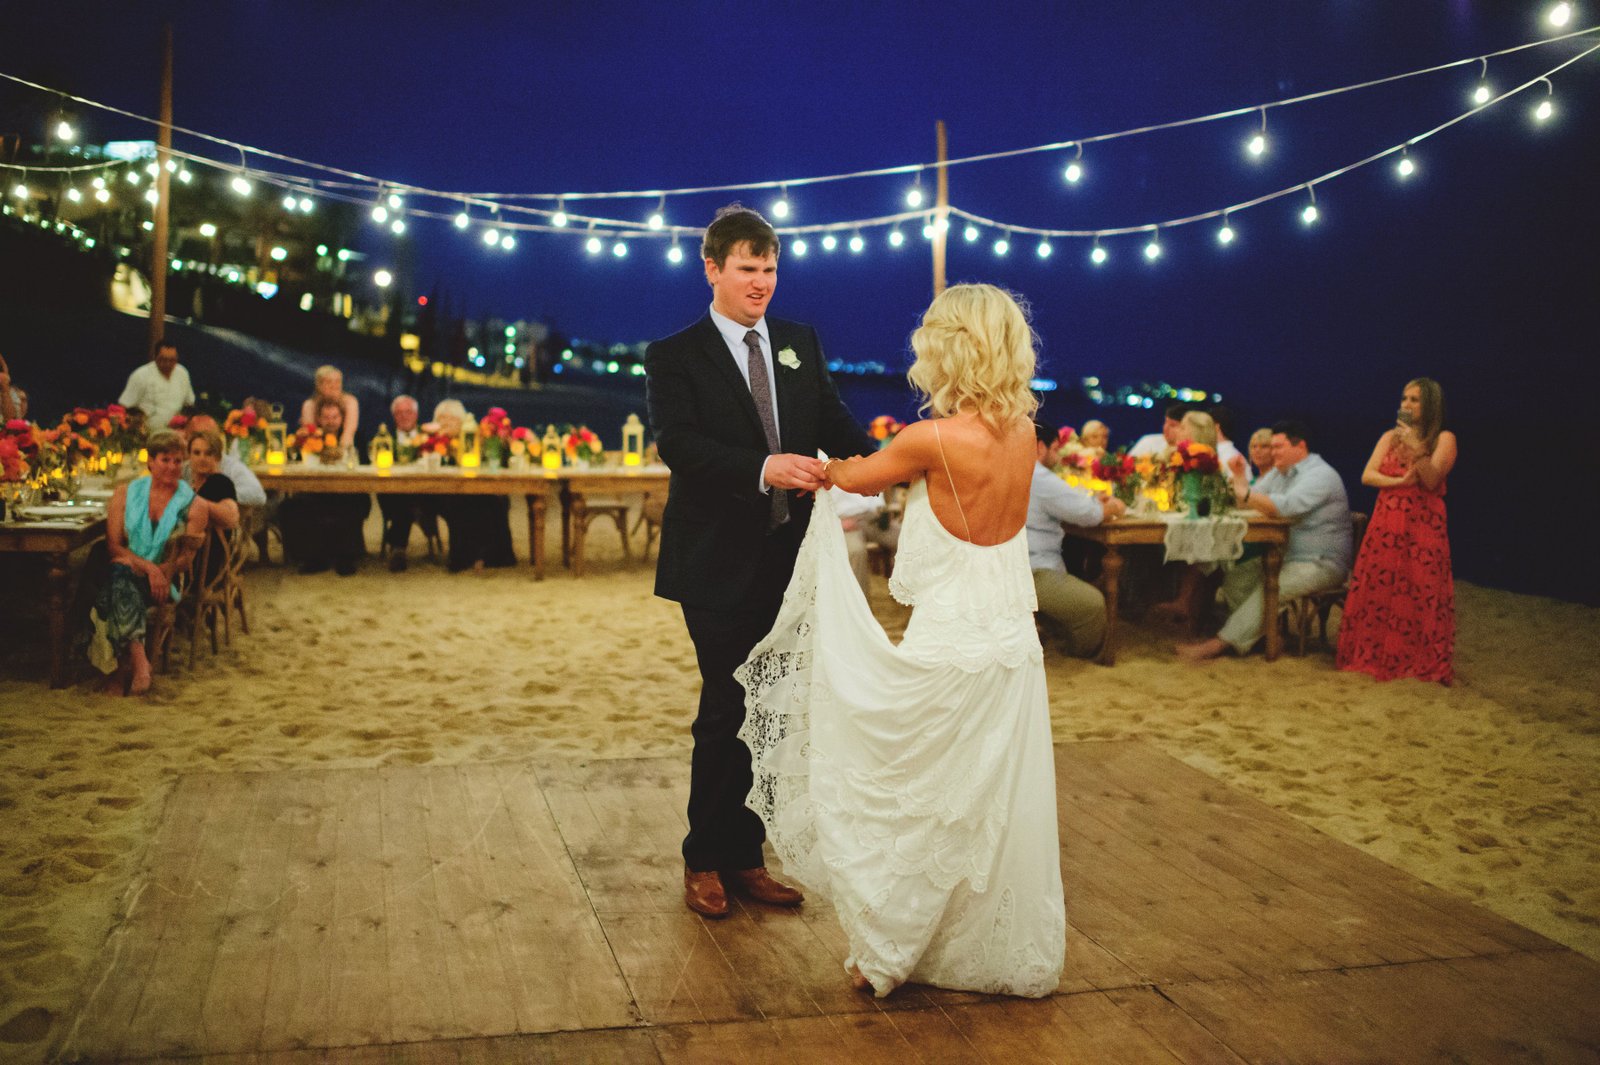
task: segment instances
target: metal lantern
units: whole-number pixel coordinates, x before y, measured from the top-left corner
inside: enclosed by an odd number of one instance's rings
[[[270,466],[281,466],[285,464],[287,456],[287,426],[282,420],[273,420],[266,425],[266,463]]]
[[[622,428],[622,460],[624,466],[635,467],[642,465],[644,445],[644,427],[637,414],[631,413]]]
[[[563,438],[552,423],[547,429],[542,441],[541,463],[544,468],[553,470],[561,468],[564,451]]]
[[[469,414],[463,425],[461,440],[461,452],[459,464],[464,469],[476,469],[481,464],[480,449],[481,442],[478,422]]]

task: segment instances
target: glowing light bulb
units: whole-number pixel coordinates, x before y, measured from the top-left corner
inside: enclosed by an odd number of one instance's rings
[[[30,190],[26,184],[20,182],[12,188],[13,193],[16,197],[25,199],[30,197]]]
[[[1536,121],[1543,122],[1549,119],[1553,114],[1553,104],[1548,98],[1539,103],[1532,113]]]
[[[1549,24],[1556,28],[1563,28],[1570,22],[1573,12],[1572,5],[1567,2],[1561,2],[1556,4],[1551,8],[1546,17]]]
[[[1262,133],[1257,133],[1251,137],[1246,146],[1248,153],[1254,157],[1261,157],[1265,153],[1267,146],[1266,136]]]
[[[394,193],[390,193],[387,198],[387,203],[390,208],[398,210],[403,206],[403,198],[398,194]]]
[[[484,232],[482,238],[485,244],[489,246],[493,246],[498,245],[500,238],[500,234],[497,229],[491,228]]]
[[[564,227],[568,225],[568,216],[564,211],[558,209],[551,217],[551,224],[557,227]]]
[[[105,203],[109,201],[110,197],[109,191],[103,187],[95,191],[94,198],[101,203]]]
[[[592,255],[599,254],[603,247],[602,243],[598,237],[590,237],[586,242],[585,247],[587,252]]]
[[[1486,104],[1490,99],[1492,94],[1490,88],[1486,82],[1480,82],[1473,92],[1471,98],[1473,103],[1480,106]]]
[[[1217,239],[1220,244],[1225,245],[1231,244],[1236,235],[1231,226],[1225,222],[1221,228],[1217,231]]]
[[[169,158],[164,165],[166,170],[170,173],[176,172],[178,165],[176,161]]]
[[[200,236],[207,238],[214,238],[217,234],[218,230],[215,224],[209,223],[202,223],[199,228]]]
[[[56,136],[61,140],[70,142],[76,139],[76,132],[67,120],[63,119],[58,124],[55,130]]]
[[[466,230],[470,224],[470,216],[464,211],[457,214],[454,219],[454,224],[457,229]]]
[[[1049,257],[1052,253],[1052,246],[1046,241],[1041,241],[1037,247],[1036,252],[1039,258],[1044,259]]]
[[[242,175],[236,175],[231,182],[231,187],[235,193],[241,196],[248,196],[252,194],[253,190],[253,184]]]
[[[370,216],[372,220],[380,224],[386,222],[389,217],[388,210],[382,205],[376,205],[371,209]]]
[[[849,242],[849,247],[852,253],[860,254],[864,249],[865,245],[864,239],[858,234],[852,236]]]
[[[837,247],[838,242],[836,237],[832,234],[826,234],[823,238],[821,243],[824,250],[831,252]]]
[[[1065,181],[1071,184],[1076,184],[1083,178],[1083,168],[1080,162],[1074,161],[1067,164],[1063,172],[1063,177]]]
[[[152,187],[145,192],[144,199],[153,206],[158,204],[160,199],[159,193],[157,189]]]
[[[906,193],[905,199],[906,205],[914,209],[921,206],[923,202],[924,196],[920,186],[915,186]]]
[[[296,199],[291,195],[286,195],[282,202],[284,208],[291,211],[295,210],[297,205]]]
[[[159,175],[160,169],[159,164],[152,162],[145,169],[146,173],[151,177],[155,177]]]
[[[67,194],[68,199],[74,203],[81,202],[82,196],[81,192],[74,187],[69,187]]]
[[[888,238],[889,244],[893,247],[899,247],[903,245],[904,241],[904,234],[898,229],[893,229]]]
[[[1144,254],[1148,261],[1153,261],[1159,258],[1162,253],[1162,248],[1157,238],[1152,237],[1150,241],[1144,248]]]
[[[193,177],[192,173],[185,168],[178,170],[177,176],[180,182],[187,185],[192,182]]]
[[[963,235],[965,240],[969,243],[976,242],[980,236],[980,230],[975,226],[970,224],[965,227]]]
[[[624,258],[628,253],[628,248],[626,243],[620,240],[615,242],[612,248],[612,254],[618,258]]]
[[[1402,178],[1408,178],[1414,173],[1416,168],[1414,162],[1404,155],[1396,165],[1397,174]]]
[[[1106,249],[1096,244],[1091,250],[1090,255],[1091,262],[1097,266],[1104,264],[1108,258],[1108,253]]]
[[[1005,256],[1009,251],[1009,242],[1006,238],[1002,237],[993,242],[993,251],[996,256]]]
[[[664,217],[660,211],[650,214],[648,221],[649,228],[653,230],[659,230],[663,228],[665,223]]]
[[[790,211],[790,206],[785,196],[772,203],[771,211],[774,217],[778,219],[785,219],[789,217]]]
[[[797,238],[791,242],[791,250],[794,255],[798,257],[802,257],[806,255],[808,248],[807,242],[803,239]]]
[[[514,249],[516,245],[516,241],[513,235],[507,234],[502,236],[500,243],[501,249],[508,252]]]
[[[666,257],[670,263],[675,265],[683,262],[684,258],[684,254],[682,249],[679,245],[675,244],[666,252]],[[797,242],[800,248],[803,249],[804,241]],[[803,254],[803,250],[796,249],[796,254]]]
[[[1318,221],[1320,214],[1318,207],[1314,204],[1309,204],[1301,211],[1301,219],[1304,224],[1309,225],[1313,224]]]
[[[281,262],[286,260],[288,254],[287,249],[281,246],[274,246],[270,251],[270,256],[273,261]]]
[[[933,239],[935,232],[933,225],[931,223],[923,225],[921,232],[924,239],[929,240]]]
[[[299,201],[298,205],[301,212],[308,214],[312,212],[314,207],[314,201],[309,197],[302,197]]]
[[[106,188],[106,181],[104,177],[96,176],[91,183],[96,190]]]
[[[390,226],[391,232],[396,236],[401,235],[406,231],[406,223],[401,219],[397,218],[392,221]]]
[[[379,287],[386,288],[392,283],[393,279],[391,272],[385,269],[379,269],[374,273],[373,278],[374,283]]]

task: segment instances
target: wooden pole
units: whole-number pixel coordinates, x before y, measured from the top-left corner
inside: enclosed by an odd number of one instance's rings
[[[948,176],[945,164],[948,158],[946,128],[945,123],[940,119],[936,124],[937,152],[937,171],[936,200],[932,241],[933,253],[933,294],[937,298],[946,288],[946,250],[949,225]]]
[[[167,166],[172,145],[173,51],[172,25],[169,21],[162,28],[162,71],[155,189],[159,195],[153,217],[154,227],[150,267],[151,275],[151,301],[148,330],[148,357],[154,357],[157,343],[164,333],[168,268],[168,236],[171,181]]]

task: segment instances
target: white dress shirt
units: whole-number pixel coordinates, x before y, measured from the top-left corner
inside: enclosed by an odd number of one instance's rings
[[[118,402],[125,407],[138,407],[145,415],[146,433],[167,428],[172,417],[180,412],[183,407],[195,403],[195,397],[188,372],[182,364],[175,365],[169,378],[163,376],[154,361],[149,361],[135,369],[130,375]]]
[[[1127,454],[1132,457],[1141,457],[1147,455],[1157,455],[1170,446],[1163,433],[1158,432],[1142,436],[1130,449]]]
[[[781,424],[778,417],[776,394],[776,377],[774,368],[772,347],[764,316],[752,326],[744,326],[723,315],[712,306],[709,310],[710,318],[724,341],[748,387],[750,380],[748,362],[749,351],[745,339],[747,333],[753,328],[758,334],[763,357],[766,365],[771,399],[773,423],[781,436]],[[765,464],[764,460],[759,485],[761,492],[766,493],[770,489],[764,478]]]

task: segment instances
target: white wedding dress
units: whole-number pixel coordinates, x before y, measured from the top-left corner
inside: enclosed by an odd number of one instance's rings
[[[836,908],[856,965],[880,997],[905,981],[983,992],[1039,997],[1056,989],[1064,958],[1065,918],[1058,843],[1052,738],[1025,530],[1001,545],[977,546],[948,533],[932,512],[924,479],[909,492],[890,592],[914,610],[900,645],[893,645],[872,615],[848,562],[841,526],[826,492],[820,493],[776,625],[735,674],[746,689],[747,718],[739,736],[751,749],[755,782],[746,804],[762,817],[785,872]]]

